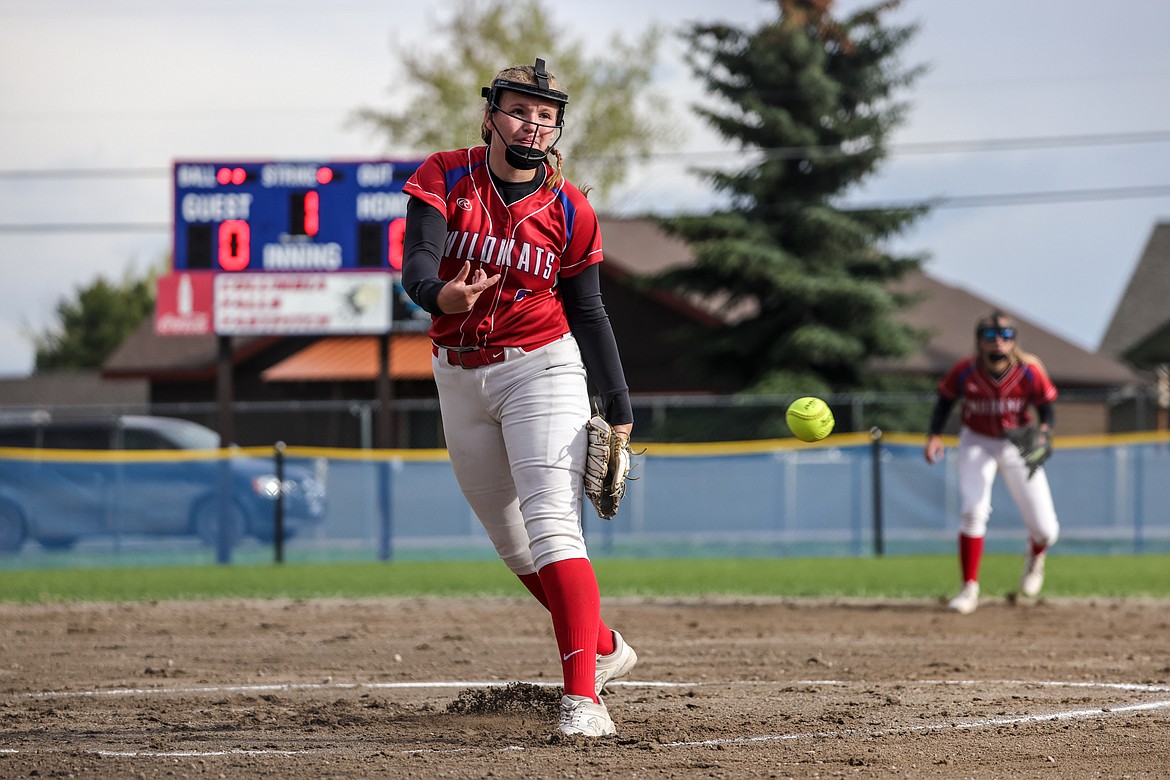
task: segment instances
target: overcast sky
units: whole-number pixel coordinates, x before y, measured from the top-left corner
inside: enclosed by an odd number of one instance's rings
[[[96,232],[27,229],[40,223],[167,225],[171,208],[170,164],[176,159],[351,159],[395,155],[347,118],[359,106],[384,107],[406,94],[395,48],[402,40],[418,45],[451,4],[373,0],[0,0],[0,376],[26,375],[33,367],[32,333],[51,323],[57,302],[102,275],[113,281],[163,262],[171,247],[167,230]],[[899,240],[896,250],[929,253],[926,271],[946,283],[957,284],[1084,347],[1095,351],[1153,227],[1170,219],[1170,78],[1170,1],[1124,0],[1109,4],[1077,0],[907,0],[890,20],[919,22],[921,30],[905,52],[905,64],[928,64],[932,70],[904,95],[913,107],[883,170],[850,198],[857,203],[953,198]],[[682,44],[669,40],[654,86],[669,97],[689,136],[680,154],[664,156],[637,170],[611,201],[619,214],[702,208],[712,196],[685,168],[696,163],[735,163],[736,159],[686,108],[704,98],[681,60]],[[774,14],[775,0],[592,0],[555,5],[562,28],[600,54],[613,33],[632,41],[653,19],[672,26],[699,19],[753,27]],[[95,177],[84,172],[113,170],[133,175]],[[843,12],[866,4],[838,1]]]

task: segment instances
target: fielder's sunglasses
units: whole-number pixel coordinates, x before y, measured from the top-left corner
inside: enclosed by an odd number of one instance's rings
[[[1016,329],[1008,327],[1002,328],[984,328],[979,331],[980,338],[984,341],[989,342],[994,342],[997,337],[1009,342],[1016,338]]]

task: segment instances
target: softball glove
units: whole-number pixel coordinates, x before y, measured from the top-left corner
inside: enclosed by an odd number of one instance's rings
[[[1008,437],[1019,451],[1028,469],[1028,478],[1030,479],[1046,460],[1050,458],[1053,452],[1052,441],[1050,432],[1043,431],[1035,427],[1027,427],[1008,432]]]
[[[586,424],[588,439],[587,459],[584,480],[585,494],[593,505],[599,517],[608,521],[614,517],[625,494],[626,482],[633,464],[632,459],[633,454],[628,442],[616,434],[612,427],[602,416],[595,415]]]

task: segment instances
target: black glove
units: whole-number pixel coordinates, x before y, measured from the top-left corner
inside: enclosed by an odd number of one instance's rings
[[[1053,450],[1051,433],[1035,427],[1028,427],[1007,431],[1007,436],[1018,449],[1028,469],[1028,478],[1030,479],[1046,460],[1050,458]]]

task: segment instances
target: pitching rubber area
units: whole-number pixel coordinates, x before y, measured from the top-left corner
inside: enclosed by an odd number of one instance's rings
[[[722,600],[606,602],[606,616],[638,651],[641,661],[629,679],[613,682],[604,697],[618,727],[618,737],[592,740],[554,734],[560,670],[549,660],[552,637],[541,611],[524,600],[414,600],[345,602],[228,602],[0,607],[0,640],[5,657],[0,686],[0,776],[280,776],[600,776],[658,772],[666,775],[932,777],[1161,776],[1170,717],[1170,604],[1148,602],[1041,602],[1014,607],[993,603],[969,616],[951,615],[937,603]]]
[[[1170,709],[1170,686],[1112,682],[1090,683],[1035,680],[970,681],[909,680],[882,684],[896,689],[941,687],[971,690],[1001,689],[1015,699],[1040,687],[1081,693],[1080,699],[1097,705],[1072,709],[1052,709],[1009,716],[962,719],[879,728],[856,727],[847,729],[747,734],[724,738],[659,743],[664,747],[724,746],[787,741],[879,736],[897,733],[963,731],[1000,726],[1122,717],[1134,713]],[[54,691],[25,694],[34,699],[64,699],[90,697],[156,697],[178,694],[220,696],[227,694],[261,694],[340,690],[397,691],[411,690],[430,691],[504,687],[504,683],[453,680],[424,683],[342,683],[210,686],[203,688],[168,688]],[[800,680],[770,683],[744,681],[663,683],[647,681],[615,681],[611,687],[621,689],[686,689],[752,686],[756,689],[829,686],[874,692],[874,684],[863,681]],[[251,753],[262,755],[278,753],[288,755],[329,753],[329,748],[316,747],[297,750],[248,749],[220,750],[116,750],[90,748],[97,755],[143,758],[196,757]],[[33,752],[37,749],[0,748],[1,753]],[[425,748],[406,748],[402,753],[416,753]],[[433,706],[446,704],[446,697],[434,701]],[[528,684],[553,687],[557,684],[537,682]],[[524,750],[519,744],[503,750]]]

